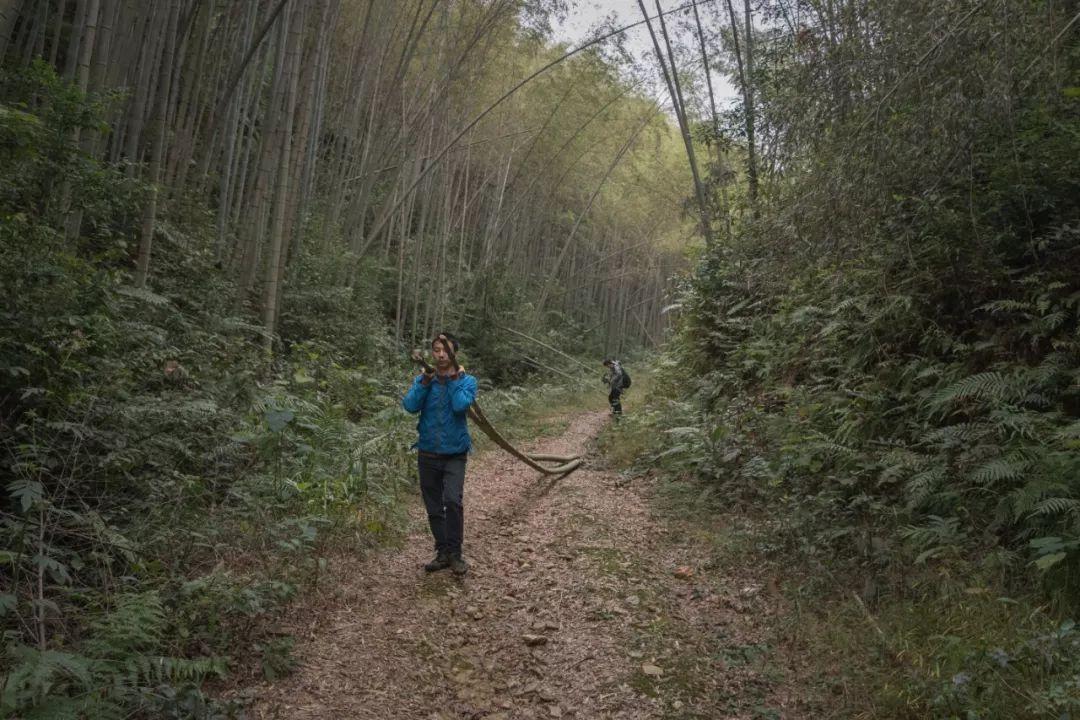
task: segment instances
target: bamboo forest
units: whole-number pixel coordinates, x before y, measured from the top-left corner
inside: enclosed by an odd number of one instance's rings
[[[1080,93],[1080,0],[0,0],[0,719],[667,720],[1080,720]]]

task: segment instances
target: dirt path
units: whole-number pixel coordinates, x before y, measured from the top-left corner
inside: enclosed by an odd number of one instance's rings
[[[419,568],[433,553],[418,497],[405,547],[384,549],[360,561],[344,556],[330,562],[337,594],[291,618],[300,665],[291,677],[258,688],[252,718],[418,719],[645,718],[800,718],[764,639],[773,610],[762,588],[741,578],[705,578],[708,558],[692,535],[663,523],[650,512],[646,488],[591,466],[563,478],[545,478],[501,452],[491,451],[471,460],[466,483],[466,556],[472,567],[466,579],[444,572],[428,576]],[[558,454],[584,452],[607,419],[604,412],[576,416],[563,436],[542,442],[545,451]]]

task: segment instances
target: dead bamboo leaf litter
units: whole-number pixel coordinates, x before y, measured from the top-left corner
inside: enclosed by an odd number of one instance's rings
[[[564,477],[542,476],[505,453],[490,450],[471,460],[466,483],[466,556],[472,568],[463,580],[446,573],[427,575],[420,569],[432,550],[420,499],[413,504],[409,536],[401,547],[386,548],[361,559],[344,552],[330,560],[329,577],[317,599],[296,609],[289,629],[297,638],[298,667],[291,676],[255,687],[250,717],[261,719],[350,718],[489,718],[493,720],[524,718],[750,718],[772,706],[785,718],[800,718],[799,704],[778,674],[769,650],[745,650],[765,647],[769,622],[777,612],[764,593],[748,597],[743,591],[752,578],[714,577],[682,570],[706,564],[704,549],[687,534],[672,531],[649,509],[647,483],[617,483],[615,473],[587,467]],[[543,451],[564,454],[584,453],[607,419],[605,412],[578,414],[560,438],[543,442]]]

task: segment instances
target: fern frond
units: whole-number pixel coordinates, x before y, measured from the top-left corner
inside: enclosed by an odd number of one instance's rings
[[[1057,497],[1053,497],[1042,500],[1036,504],[1031,514],[1034,517],[1071,514],[1077,514],[1080,510],[1080,500],[1073,498]]]
[[[946,545],[958,545],[966,534],[959,527],[960,518],[929,515],[925,525],[919,526],[910,525],[901,529],[900,536],[915,546],[921,548],[928,548]]]
[[[163,307],[171,304],[169,299],[143,288],[125,286],[117,288],[117,293],[123,296],[137,300],[156,307]]]
[[[930,404],[937,408],[941,408],[961,400],[972,399],[997,401],[1020,397],[1027,392],[1027,387],[1018,387],[1016,381],[999,372],[985,372],[966,377],[941,390],[930,398]]]
[[[1010,299],[1004,299],[987,303],[976,309],[996,314],[1009,312],[1022,313],[1029,315],[1035,312],[1036,308],[1033,304],[1029,302]]]
[[[790,314],[791,321],[796,322],[801,322],[825,314],[826,311],[815,305],[807,305],[794,309]],[[732,314],[729,310],[729,315]]]
[[[102,617],[91,623],[91,636],[86,645],[87,651],[95,657],[104,659],[128,657],[133,654],[149,651],[157,647],[164,635],[166,619],[163,605],[156,591],[150,591],[143,593],[120,595],[114,608]]]
[[[846,298],[836,305],[829,313],[835,316],[853,308],[858,309],[861,313],[865,315],[867,311],[866,298],[862,296],[855,296],[857,297]]]
[[[1010,516],[1011,521],[1019,521],[1025,518],[1032,517],[1037,507],[1044,499],[1067,496],[1071,491],[1067,484],[1056,478],[1051,478],[1036,476],[1008,494],[1007,501],[1011,511]]]
[[[207,657],[191,659],[159,656],[139,656],[134,660],[139,676],[146,682],[156,684],[164,682],[177,683],[198,683],[211,676],[221,678],[225,676],[227,669],[227,663],[223,658]]]
[[[891,483],[904,477],[914,470],[922,469],[930,459],[928,456],[902,448],[898,448],[890,451],[881,458],[882,469],[879,474],[879,482],[884,484]]]
[[[1050,335],[1064,325],[1068,318],[1068,313],[1059,310],[1045,315],[1033,321],[1025,328],[1025,332],[1037,337],[1044,337]]]
[[[766,459],[759,456],[755,456],[746,461],[740,468],[740,476],[747,479],[769,479],[773,477],[773,473]]]
[[[1056,434],[1059,439],[1066,440],[1080,439],[1080,420],[1077,420],[1059,429]]]
[[[931,430],[923,435],[922,441],[931,444],[952,447],[963,445],[971,445],[993,434],[995,429],[987,423],[973,422],[969,423],[960,423]]]
[[[976,482],[985,485],[1022,479],[1024,473],[1032,464],[1030,460],[1015,458],[997,458],[979,465],[967,475]]]
[[[1018,438],[1033,439],[1041,435],[1045,430],[1045,413],[1018,410],[1014,408],[999,408],[989,414],[991,424],[996,425],[998,429],[1006,431],[1008,436]]]
[[[92,664],[89,659],[80,655],[52,650],[43,651],[24,645],[9,646],[5,661],[10,669],[0,686],[0,715],[7,717],[9,712],[13,712],[15,717],[78,718],[78,706],[66,696],[70,693],[83,693],[92,686]]]
[[[944,483],[946,476],[946,468],[938,466],[915,474],[904,486],[904,492],[908,497],[909,503],[913,508],[921,505]]]

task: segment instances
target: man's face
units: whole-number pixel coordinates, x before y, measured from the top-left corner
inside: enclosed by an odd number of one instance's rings
[[[449,369],[450,365],[450,359],[442,341],[437,340],[432,343],[432,353],[436,363],[437,368],[441,370]]]

